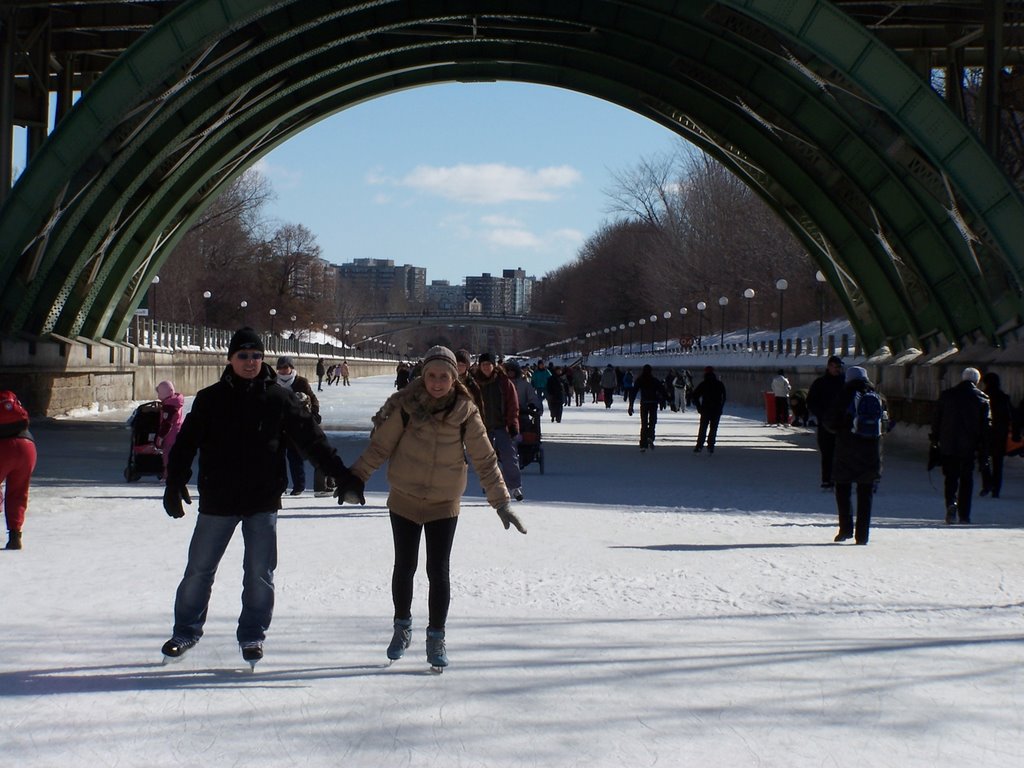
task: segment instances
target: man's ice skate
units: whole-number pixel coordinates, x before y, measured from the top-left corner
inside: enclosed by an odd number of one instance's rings
[[[198,642],[198,638],[186,638],[175,636],[165,642],[162,648],[163,660],[163,664],[180,660],[183,655]]]
[[[439,674],[443,672],[444,668],[448,666],[448,659],[446,654],[445,639],[445,630],[434,630],[428,628],[426,631],[426,651],[427,659],[432,671]]]
[[[257,663],[263,659],[263,649],[261,641],[247,641],[240,643],[240,647],[243,659],[250,664],[251,671],[254,671]]]

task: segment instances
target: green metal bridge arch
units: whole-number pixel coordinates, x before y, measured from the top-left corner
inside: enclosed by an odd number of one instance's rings
[[[581,4],[554,0],[190,0],[164,19],[113,64],[58,126],[0,210],[0,331],[120,339],[153,276],[187,228],[225,185],[277,145],[318,121],[363,101],[404,89],[450,81],[507,80],[558,86],[602,98],[655,120],[723,161],[765,199],[797,234],[839,295],[866,349],[936,349],[984,340],[999,346],[1018,338],[1024,319],[1024,207],[1012,185],[967,128],[897,56],[830,2],[762,0],[590,0]]]

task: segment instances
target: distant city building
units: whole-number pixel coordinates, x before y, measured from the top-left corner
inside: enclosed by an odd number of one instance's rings
[[[323,259],[315,258],[305,262],[300,262],[287,278],[290,293],[295,297],[308,300],[333,302],[335,295],[335,282],[333,278],[334,265]]]
[[[473,297],[467,304],[467,312],[470,314],[481,314],[483,311],[483,306],[479,299]]]
[[[532,306],[532,295],[535,278],[527,276],[524,270],[518,268],[513,270],[509,269],[503,270],[503,278],[506,282],[506,304],[509,313],[518,315],[529,314]]]
[[[483,313],[492,314],[500,314],[504,311],[507,311],[504,300],[505,296],[505,278],[493,276],[489,273],[484,273],[479,276],[466,276],[465,281],[466,295],[474,298],[479,301]]]
[[[460,312],[466,309],[466,297],[464,285],[452,285],[446,280],[433,280],[426,288],[427,304],[436,310],[444,312]]]
[[[532,295],[535,278],[527,276],[523,269],[506,269],[499,278],[486,272],[479,276],[469,276],[465,277],[466,295],[475,297],[480,300],[484,313],[521,315],[529,313],[532,305]]]
[[[375,301],[383,303],[399,297],[414,303],[423,303],[427,300],[426,283],[426,268],[409,265],[395,266],[394,260],[386,259],[358,258],[350,262],[338,266],[337,271],[339,280],[360,294],[370,297]]]

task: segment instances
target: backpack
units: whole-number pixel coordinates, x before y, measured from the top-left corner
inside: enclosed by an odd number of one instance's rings
[[[880,396],[874,391],[855,392],[850,407],[850,413],[852,417],[851,432],[859,437],[869,439],[879,438],[886,430],[888,418]]]
[[[0,435],[5,437],[14,436],[23,429],[27,428],[29,424],[29,415],[18,399],[14,392],[4,389],[0,394],[0,427],[5,427]]]

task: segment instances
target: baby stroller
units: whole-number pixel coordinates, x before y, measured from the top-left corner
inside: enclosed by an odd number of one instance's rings
[[[129,420],[131,431],[131,442],[128,463],[123,472],[126,482],[136,482],[144,475],[152,474],[159,477],[163,472],[163,460],[162,451],[154,445],[160,422],[161,410],[161,402],[151,401],[138,406]]]
[[[533,406],[520,412],[519,417],[520,435],[521,441],[518,446],[519,464],[520,468],[524,468],[532,462],[536,460],[541,474],[544,475],[544,454],[541,442],[541,413]]]

